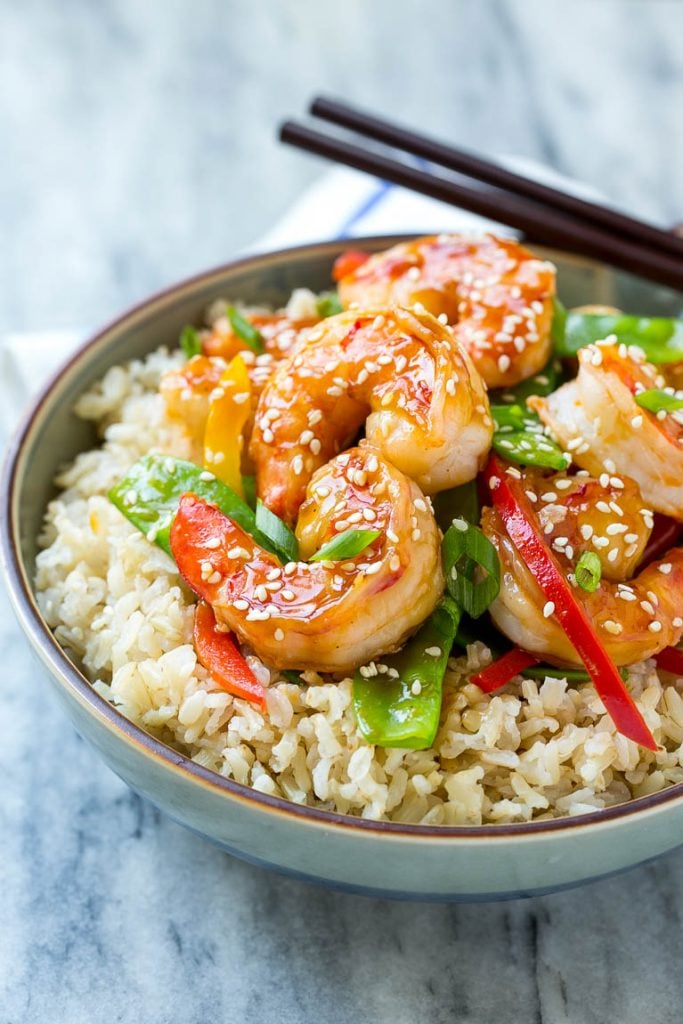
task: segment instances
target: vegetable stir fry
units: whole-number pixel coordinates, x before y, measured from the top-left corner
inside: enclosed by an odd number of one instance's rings
[[[683,391],[677,389],[683,365],[683,322],[596,308],[568,312],[555,295],[555,268],[515,242],[488,235],[479,240],[443,235],[410,242],[373,256],[351,251],[340,256],[333,271],[337,289],[320,294],[301,318],[227,305],[209,331],[186,326],[179,341],[187,362],[161,380],[166,414],[182,423],[197,461],[148,453],[111,490],[108,497],[130,522],[173,558],[184,581],[197,596],[193,639],[199,660],[226,691],[265,709],[267,692],[244,659],[251,652],[299,686],[306,670],[353,677],[353,706],[359,733],[369,744],[418,750],[431,747],[439,728],[448,658],[463,651],[472,636],[486,635],[494,660],[469,680],[487,693],[515,683],[519,676],[564,678],[572,685],[593,684],[619,734],[648,749],[657,748],[646,719],[629,691],[628,666],[653,657],[662,671],[683,672],[683,547]]]

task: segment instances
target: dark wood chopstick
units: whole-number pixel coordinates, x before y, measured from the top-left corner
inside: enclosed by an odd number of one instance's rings
[[[624,214],[612,208],[582,199],[508,170],[500,165],[458,148],[440,142],[386,120],[371,115],[340,101],[324,97],[315,97],[309,111],[315,116],[373,139],[485,183],[569,214],[590,224],[604,227],[618,235],[625,236],[683,257],[683,239],[675,234]]]
[[[547,210],[535,202],[505,193],[479,191],[389,158],[341,139],[327,135],[292,121],[286,121],[280,128],[280,140],[314,154],[376,176],[404,187],[522,231],[529,240],[592,257],[657,282],[683,290],[683,262],[670,254],[649,248],[629,238],[619,237],[603,228],[596,227],[556,210]]]

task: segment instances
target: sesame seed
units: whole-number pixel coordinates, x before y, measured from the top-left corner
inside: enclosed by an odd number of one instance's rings
[[[658,567],[658,571],[663,574],[666,575],[670,574],[672,569],[672,563],[663,563]]]
[[[612,536],[621,534],[626,532],[628,528],[625,524],[617,523],[612,523],[607,526],[606,530],[606,534]]]
[[[220,538],[214,537],[207,540],[204,545],[208,549],[215,549],[219,548],[221,543]]]
[[[274,639],[278,642],[284,641],[285,633],[281,628],[277,628],[274,632]]]
[[[506,467],[506,474],[515,479],[520,480],[522,475],[520,470],[512,466]]]
[[[267,601],[268,597],[268,592],[264,584],[260,584],[255,587],[254,591],[254,595],[258,601],[263,602]]]
[[[541,500],[546,503],[556,502],[557,496],[556,492],[552,491],[548,491],[541,495]]]
[[[497,359],[497,364],[498,368],[501,373],[505,373],[509,368],[511,364],[511,359],[507,354],[503,354]]]
[[[287,589],[283,589],[280,593],[280,595],[284,600],[289,601],[294,600],[295,594],[291,590]]]
[[[262,438],[265,444],[271,444],[274,440],[274,434],[270,428],[265,428],[262,433]]]
[[[400,567],[400,559],[398,555],[393,555],[389,563],[389,567],[391,572],[397,572]]]
[[[654,620],[648,624],[648,631],[655,633],[659,633],[662,629],[662,624],[658,620]]]
[[[249,607],[249,602],[245,600],[240,598],[233,602],[233,607],[237,610],[243,611],[247,610],[250,606]]]
[[[295,475],[300,475],[303,471],[304,465],[302,456],[297,454],[292,461],[292,470]]]
[[[616,548],[612,548],[609,552],[607,556],[607,560],[611,563],[615,562],[619,555],[619,550]]]
[[[466,532],[469,528],[469,524],[463,519],[459,518],[455,518],[452,520],[452,524],[455,528],[457,530],[461,532]]]
[[[270,617],[270,612],[266,609],[262,610],[254,609],[253,608],[248,612],[246,617],[247,621],[267,621]]]
[[[439,658],[442,654],[441,648],[437,646],[432,646],[425,649],[425,654],[431,657]]]
[[[636,415],[630,420],[632,428],[638,429],[642,426],[643,422],[643,415]]]
[[[411,693],[416,696],[420,694],[422,690],[422,684],[416,679],[411,686]]]
[[[612,620],[606,620],[603,624],[603,628],[608,632],[614,635],[618,635],[622,633],[623,629],[622,625]]]
[[[412,541],[415,542],[419,541],[421,537],[421,530],[417,527],[412,530],[411,537]]]
[[[589,524],[581,524],[580,531],[581,535],[584,540],[590,540],[594,532],[594,528]]]
[[[301,432],[298,443],[303,446],[308,445],[310,441],[314,439],[314,434],[312,430],[308,429]]]
[[[349,525],[349,521],[345,519],[341,519],[336,522],[334,526],[335,531],[340,533],[347,529]]]
[[[395,544],[399,542],[399,537],[392,529],[387,529],[386,534],[387,538],[390,542]]]
[[[214,585],[219,583],[223,578],[221,574],[217,569],[207,578],[207,583]]]
[[[607,537],[599,536],[593,536],[592,541],[593,545],[598,549],[603,549],[609,546],[609,541]]]
[[[544,605],[543,612],[543,617],[547,618],[551,617],[555,611],[555,605],[553,601],[549,601]]]
[[[673,627],[677,629],[683,627],[683,618],[677,616],[673,618],[672,623]]]
[[[378,561],[366,567],[365,571],[366,575],[374,575],[380,572],[382,568],[382,562]]]
[[[244,548],[240,546],[236,546],[229,549],[227,552],[228,557],[236,559],[240,558],[249,559],[249,552]]]
[[[314,437],[310,442],[309,447],[313,455],[319,455],[321,450],[322,445],[320,440]]]
[[[362,513],[363,519],[368,522],[372,522],[376,520],[376,513],[373,509],[367,508],[363,508]]]
[[[640,600],[640,607],[648,613],[648,614],[653,615],[655,614],[655,608],[652,603],[646,600]]]
[[[639,536],[637,533],[630,532],[632,533],[626,533],[624,539],[625,543],[629,544],[633,544],[638,542]]]

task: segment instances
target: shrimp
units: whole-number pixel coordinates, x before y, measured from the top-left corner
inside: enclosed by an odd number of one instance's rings
[[[628,478],[591,479],[587,475],[543,477],[527,470],[522,477],[537,522],[574,589],[574,596],[582,604],[604,647],[617,665],[628,665],[649,657],[678,642],[683,634],[680,600],[683,583],[683,548],[673,548],[663,557],[635,575],[653,525],[652,514],[643,504],[637,485]],[[482,511],[482,529],[497,549],[501,562],[501,591],[489,609],[496,626],[516,644],[556,664],[581,665],[581,661],[556,618],[548,611],[546,600],[538,584],[509,537],[499,513],[490,507]],[[580,588],[575,581],[575,566],[584,550],[594,552],[600,560],[602,572],[600,583],[592,594]]]
[[[285,566],[218,510],[193,495],[184,495],[171,532],[171,546],[180,571],[192,589],[212,605],[219,627],[234,631],[242,642],[252,646],[267,663],[279,669],[295,668],[327,672],[347,672],[399,647],[433,610],[443,591],[439,532],[428,502],[415,483],[385,460],[378,449],[364,443],[329,462],[311,478],[296,530],[303,559],[346,528],[371,528],[381,532],[368,549],[346,561],[291,562]]]
[[[397,245],[386,251],[372,256],[338,281],[338,289],[342,306],[376,306],[394,303],[410,307],[417,302],[452,325],[455,338],[464,345],[489,388],[508,387],[539,372],[549,360],[551,349],[550,330],[555,290],[555,268],[513,240],[499,238],[489,234],[477,239],[456,235],[429,236]]]
[[[665,382],[654,366],[646,362],[641,350],[607,341],[585,347],[579,351],[579,373],[574,380],[562,386],[546,398],[533,397],[528,404],[535,409],[554,437],[570,452],[575,462],[596,476],[605,473],[626,472],[637,481],[644,499],[654,510],[683,521],[683,425],[680,414],[651,413],[637,404],[634,396],[643,390],[663,387]]]
[[[267,507],[290,523],[294,521],[313,472],[352,442],[365,422],[366,437],[400,470],[431,494],[475,478],[491,445],[493,427],[484,385],[464,349],[455,342],[449,331],[428,312],[396,308],[347,312],[327,318],[306,336],[289,358],[280,363],[261,393],[249,451],[256,468],[258,493]]]
[[[244,313],[244,317],[258,330],[262,338],[265,351],[275,360],[281,359],[290,352],[303,335],[321,320],[318,316],[305,318],[290,316],[286,310],[274,313]],[[250,351],[248,347],[232,329],[228,317],[219,317],[214,322],[210,331],[201,336],[203,353],[208,356],[220,356],[229,360],[236,354]]]

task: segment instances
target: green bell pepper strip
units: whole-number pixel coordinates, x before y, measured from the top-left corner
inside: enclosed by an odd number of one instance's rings
[[[222,512],[246,531],[263,547],[284,561],[288,560],[287,553],[279,549],[256,525],[255,512],[238,495],[207,471],[192,463],[168,456],[146,455],[133,465],[126,476],[109,491],[108,498],[126,517],[130,522],[171,556],[169,533],[182,493],[191,492],[218,506]]]
[[[556,315],[554,339],[555,354],[562,357],[575,356],[581,348],[612,335],[621,343],[637,346],[643,350],[648,360],[656,364],[683,361],[683,319],[656,317],[649,318],[623,314],[605,315],[582,314],[564,311],[564,317]]]
[[[400,652],[382,659],[381,664],[392,670],[368,677],[359,670],[355,673],[353,689],[353,705],[359,731],[368,742],[384,747],[397,747],[418,750],[431,747],[437,732],[441,713],[443,678],[462,612],[449,596],[445,595],[430,617]]]

